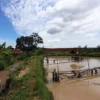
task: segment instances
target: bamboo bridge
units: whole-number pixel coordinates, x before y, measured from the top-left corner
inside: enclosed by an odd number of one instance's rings
[[[66,71],[62,71],[56,72],[54,71],[52,76],[53,76],[52,80],[53,78],[53,81],[58,82],[63,79],[71,79],[80,78],[88,76],[100,75],[100,67],[97,67],[89,69],[78,70]]]
[[[60,71],[59,68],[58,64],[65,63],[74,62],[78,62],[82,61],[82,59],[76,60],[76,61],[70,58],[68,59],[64,59],[60,60],[58,59],[54,60],[50,60],[47,58],[45,59],[47,63],[47,65],[52,65],[57,64],[57,70],[55,69],[52,73],[52,79],[54,82],[58,82],[62,80],[63,79],[73,79],[85,77],[89,76],[100,75],[100,67],[96,67],[92,68],[94,67],[91,68],[89,65],[89,62],[88,64],[88,68],[86,69],[76,69],[68,71]],[[51,62],[53,63],[50,63]]]

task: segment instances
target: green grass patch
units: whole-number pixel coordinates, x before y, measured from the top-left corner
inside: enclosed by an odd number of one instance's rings
[[[37,60],[36,65],[37,65],[36,70],[37,70],[36,73],[36,90],[38,92],[36,92],[38,96],[39,94],[40,100],[52,100],[52,96],[51,95],[49,90],[48,92],[48,90],[45,83],[46,83],[45,74],[45,70],[43,66],[43,58],[37,58],[36,62]]]
[[[96,57],[100,57],[100,52],[90,52],[92,53],[87,53],[83,54],[83,56]]]

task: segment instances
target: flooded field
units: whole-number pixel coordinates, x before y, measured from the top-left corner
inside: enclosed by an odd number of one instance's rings
[[[77,79],[78,78],[74,79],[67,79],[65,78],[58,83],[52,82],[52,73],[54,69],[56,69],[60,71],[68,71],[81,69],[82,70],[90,68],[99,67],[100,67],[100,58],[86,58],[86,56],[83,60],[79,62],[75,62],[71,60],[71,57],[49,57],[49,61],[48,65],[46,60],[44,60],[44,67],[46,68],[47,72],[48,87],[53,93],[55,100],[100,100],[100,74],[98,75],[90,76]]]

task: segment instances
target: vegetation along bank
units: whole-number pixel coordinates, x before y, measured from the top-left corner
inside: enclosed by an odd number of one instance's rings
[[[27,59],[23,62],[19,64],[19,68],[17,68],[17,70],[12,73],[11,74],[12,83],[11,81],[11,87],[7,95],[1,96],[1,99],[4,100],[5,97],[5,100],[53,100],[53,96],[51,92],[50,92],[46,86],[45,71],[44,67],[43,66],[43,57],[41,56],[34,56],[32,57],[31,57]]]

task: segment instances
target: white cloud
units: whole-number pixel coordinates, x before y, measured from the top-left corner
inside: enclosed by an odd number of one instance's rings
[[[60,39],[54,39],[52,40],[48,40],[48,42],[60,42]]]
[[[37,32],[41,31],[43,27],[43,22],[45,25],[45,22],[49,19],[45,17],[43,13],[44,11],[45,13],[46,8],[49,6],[53,6],[55,0],[47,0],[49,1],[45,0],[23,0],[19,1],[17,0],[13,1],[15,0],[11,0],[7,2],[4,2],[3,0],[2,8],[5,13],[5,14],[10,20],[18,33],[22,35],[24,34],[25,35],[31,34],[33,32]]]
[[[99,44],[99,40],[100,34],[99,36],[100,28],[100,13],[99,15],[100,9],[100,0],[20,0],[22,1],[16,0],[10,0],[10,2],[3,1],[1,5],[2,5],[2,9],[5,13],[5,15],[9,18],[16,30],[18,34],[23,35],[29,35],[33,32],[39,32],[39,33],[43,38],[45,47],[73,47],[81,45],[83,46],[87,44],[87,45],[91,46],[95,46]]]

